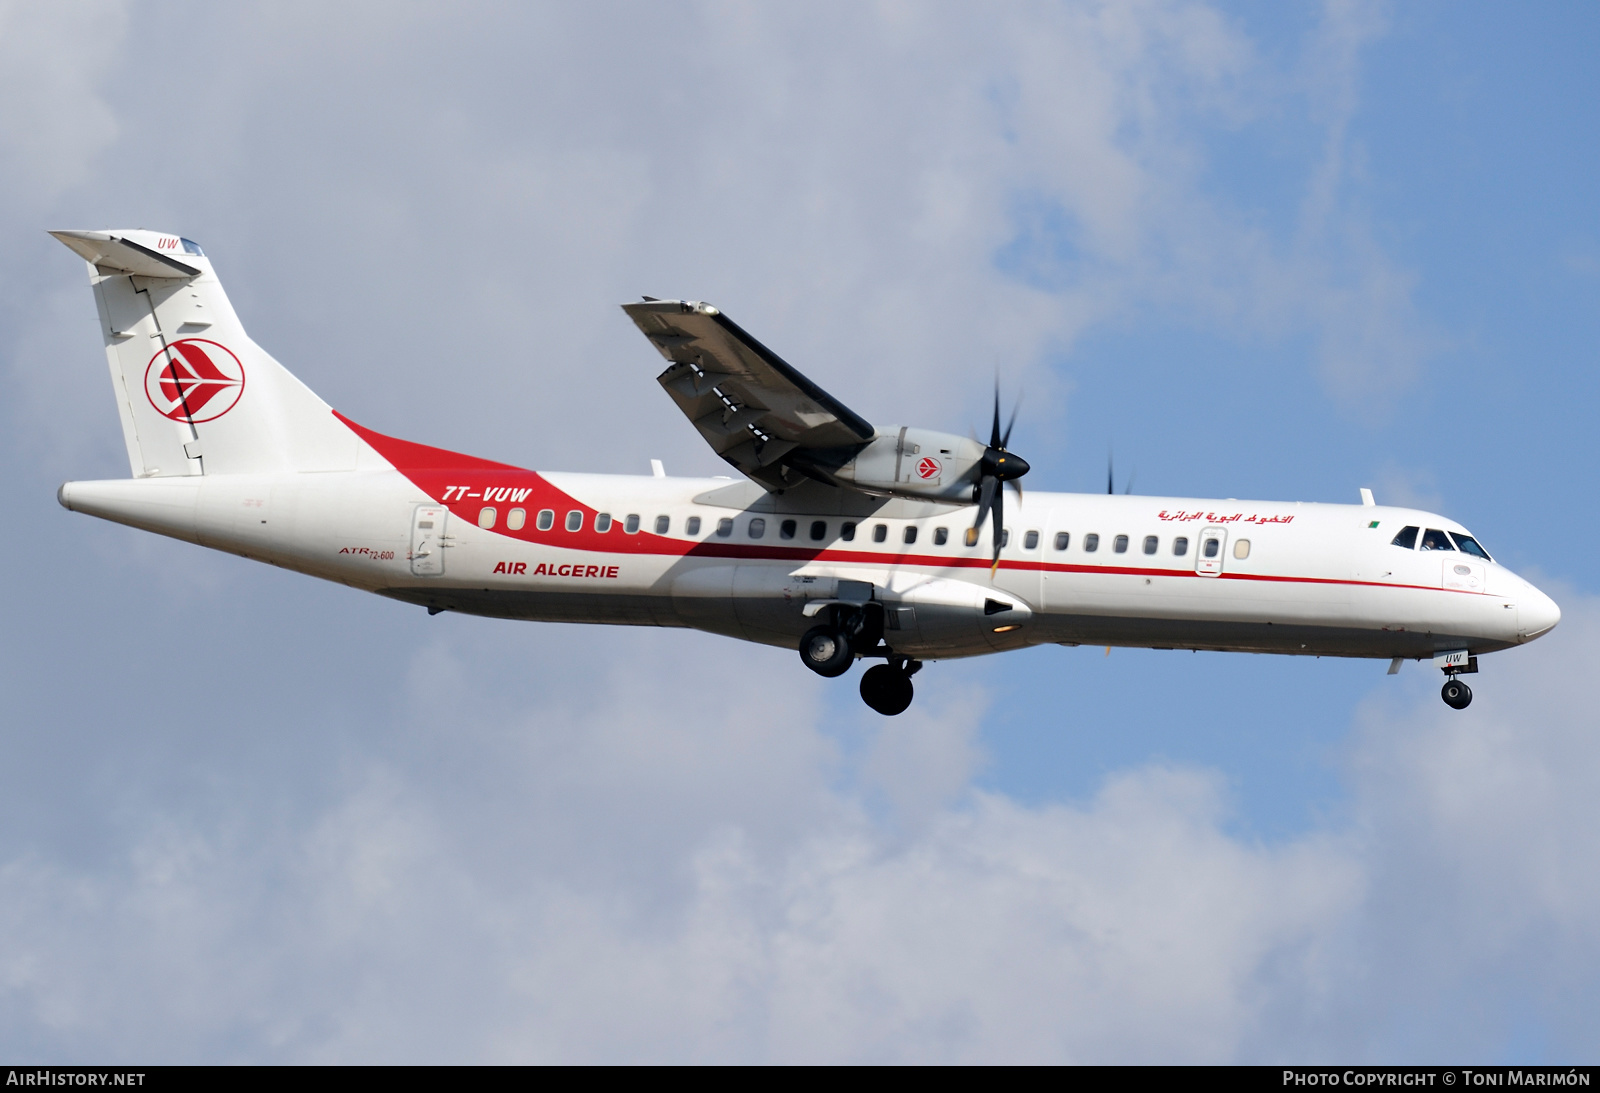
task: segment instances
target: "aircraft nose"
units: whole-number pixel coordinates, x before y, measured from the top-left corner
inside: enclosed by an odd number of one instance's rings
[[[1518,608],[1520,637],[1522,641],[1530,641],[1552,630],[1560,621],[1561,613],[1557,604],[1543,592],[1529,585],[1524,595],[1519,598]]]

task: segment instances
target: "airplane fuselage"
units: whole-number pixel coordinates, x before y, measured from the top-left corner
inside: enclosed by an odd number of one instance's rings
[[[1444,516],[1395,507],[1030,492],[1010,511],[999,566],[993,568],[986,538],[969,544],[973,507],[854,495],[819,487],[772,494],[745,480],[539,473],[397,441],[346,422],[362,441],[364,469],[347,472],[180,477],[68,483],[60,494],[66,507],[439,610],[516,619],[689,627],[792,649],[826,604],[855,600],[881,604],[884,644],[897,654],[920,659],[958,658],[1048,642],[1381,658],[1428,658],[1445,649],[1488,653],[1537,637],[1560,616],[1546,596],[1502,565],[1457,551],[1406,549],[1391,541],[1404,526],[1463,531]]]

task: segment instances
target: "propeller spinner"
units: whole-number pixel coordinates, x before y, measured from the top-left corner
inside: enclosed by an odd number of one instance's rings
[[[1009,484],[1021,500],[1022,488],[1019,480],[1031,469],[1026,460],[1008,451],[1007,447],[1017,414],[1016,408],[1002,433],[1000,421],[999,388],[996,384],[990,441],[980,462],[977,492],[978,511],[973,529],[974,533],[980,531],[992,508],[994,516],[992,539],[993,552],[992,575],[997,569],[1004,537],[1004,484]]]

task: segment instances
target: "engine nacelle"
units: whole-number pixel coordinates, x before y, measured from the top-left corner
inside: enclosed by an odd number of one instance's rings
[[[839,483],[870,494],[942,500],[960,503],[970,503],[986,448],[982,443],[957,435],[909,427],[890,427],[879,431],[872,441],[847,462],[830,473]]]

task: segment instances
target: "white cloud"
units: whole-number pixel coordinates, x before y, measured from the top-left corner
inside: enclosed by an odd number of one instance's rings
[[[6,179],[10,201],[49,199],[86,178],[95,159],[113,143],[123,127],[103,90],[128,30],[127,4],[114,0],[45,5],[19,0],[6,0],[0,4],[0,175]]]
[[[336,405],[377,426],[519,461],[554,465],[603,418],[617,470],[666,454],[682,469],[716,467],[691,431],[665,422],[650,352],[614,306],[639,293],[710,298],[871,419],[964,429],[985,416],[988,384],[999,369],[1047,414],[1063,393],[1044,364],[1097,324],[1154,309],[1241,337],[1315,335],[1330,389],[1351,403],[1380,409],[1413,378],[1427,347],[1410,301],[1414,278],[1383,253],[1348,194],[1347,137],[1365,22],[1331,15],[1311,51],[1304,93],[1328,137],[1301,228],[1273,238],[1253,208],[1217,195],[1207,135],[1261,125],[1304,125],[1260,101],[1296,102],[1241,28],[1206,5],[1173,0],[1132,5],[1068,4],[1007,11],[901,6],[776,9],[715,6],[519,10],[280,6],[265,9],[141,10],[139,19],[99,18],[69,77],[77,114],[111,119],[47,127],[94,136],[72,140],[70,201],[35,197],[9,213],[31,232],[42,215],[168,226],[205,241],[254,334]],[[150,121],[139,95],[104,105],[94,87],[132,83],[152,41],[184,41],[184,79],[206,90]],[[23,19],[15,8],[11,49],[50,57],[86,16]],[[594,415],[571,413],[571,391],[596,404]],[[60,255],[63,282],[77,273]]]
[[[756,649],[733,656],[712,695],[674,661],[632,662],[633,688],[556,685],[567,664],[537,668],[529,709],[492,715],[501,699],[464,699],[459,676],[433,667],[453,657],[474,661],[486,695],[515,691],[504,664],[482,662],[490,640],[418,651],[418,669],[437,689],[414,691],[400,733],[411,760],[356,755],[326,804],[300,814],[218,804],[196,816],[157,807],[128,830],[117,865],[95,873],[27,856],[6,862],[0,887],[0,1003],[14,1042],[40,1044],[49,1057],[128,1051],[161,1059],[305,1059],[1049,1061],[1274,1061],[1284,1058],[1492,1058],[1523,1015],[1483,1006],[1488,981],[1551,1026],[1556,1054],[1594,1049],[1582,1020],[1600,969],[1600,885],[1589,866],[1600,851],[1589,815],[1600,781],[1583,667],[1600,651],[1600,603],[1571,598],[1563,627],[1532,650],[1488,658],[1468,713],[1445,710],[1428,683],[1367,705],[1347,753],[1353,811],[1276,845],[1232,831],[1227,791],[1217,773],[1155,765],[1114,775],[1089,802],[1031,807],[969,787],[944,804],[894,797],[888,814],[868,808],[861,789],[907,748],[904,725],[889,721],[850,759],[819,728],[831,716],[804,693],[791,712],[761,701]],[[941,774],[970,752],[971,709],[920,721],[935,774],[910,779],[937,795]],[[693,661],[712,639],[692,638],[677,653]]]

